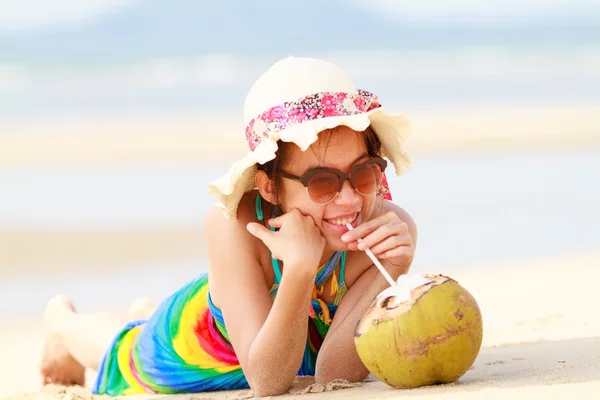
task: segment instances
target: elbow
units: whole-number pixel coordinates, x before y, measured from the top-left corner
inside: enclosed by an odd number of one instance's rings
[[[277,368],[273,365],[259,367],[250,372],[248,376],[248,382],[253,393],[257,397],[263,397],[276,396],[284,394],[288,391],[292,384],[296,374],[282,373],[281,369]]]
[[[361,368],[358,370],[331,370],[325,369],[316,373],[315,376],[315,383],[326,384],[335,380],[345,380],[352,383],[358,382],[362,382],[369,376],[369,372]]]
[[[282,395],[286,393],[291,386],[292,381],[288,381],[284,379],[275,379],[274,380],[272,376],[271,379],[254,379],[250,382],[250,387],[254,396],[261,398],[263,397],[276,396]]]
[[[263,397],[276,396],[284,394],[290,389],[300,367],[301,359],[295,360],[295,356],[283,360],[279,360],[269,357],[265,357],[266,351],[256,352],[253,346],[248,353],[248,366],[245,372],[250,388],[256,397]]]
[[[342,379],[351,382],[362,382],[367,378],[370,372],[359,359],[356,363],[340,362],[327,362],[321,361],[325,358],[317,359],[317,366],[315,374],[315,380],[317,383],[326,384],[332,381]]]
[[[287,392],[287,388],[283,390],[279,390],[272,388],[261,386],[257,386],[259,387],[253,388],[251,389],[254,396],[258,398],[264,398],[262,397],[268,398],[272,396],[279,396],[284,394]]]

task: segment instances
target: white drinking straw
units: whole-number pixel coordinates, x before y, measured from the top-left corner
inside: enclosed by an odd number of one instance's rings
[[[365,251],[369,257],[374,263],[386,279],[390,285],[391,286],[395,288],[396,284],[389,274],[382,265],[377,259],[368,247],[367,249],[366,247]],[[349,230],[353,230],[353,226],[349,223],[345,225],[347,226]],[[357,238],[358,242],[360,243],[362,242],[362,238]]]

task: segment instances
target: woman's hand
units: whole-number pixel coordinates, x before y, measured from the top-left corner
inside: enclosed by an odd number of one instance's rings
[[[298,209],[292,209],[284,214],[268,221],[269,225],[274,228],[280,228],[275,232],[268,229],[261,224],[252,222],[247,225],[248,231],[263,242],[270,250],[274,258],[280,260],[286,265],[300,265],[305,266],[315,273],[323,252],[325,244],[325,240],[322,236],[312,217],[304,215]]]
[[[342,235],[342,240],[348,243],[349,250],[364,250],[368,247],[377,258],[386,260],[391,264],[397,266],[410,265],[414,256],[414,243],[409,231],[408,225],[394,211],[390,211],[360,225],[354,229]],[[362,243],[357,242],[359,238],[362,238]]]

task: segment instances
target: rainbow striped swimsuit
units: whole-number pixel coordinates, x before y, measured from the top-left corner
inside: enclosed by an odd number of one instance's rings
[[[188,283],[162,302],[152,316],[147,320],[131,321],[117,334],[104,356],[99,367],[97,379],[92,389],[93,394],[105,394],[113,396],[147,393],[168,394],[240,389],[249,387],[230,342],[221,312],[211,301],[208,285],[208,275],[204,274]],[[344,276],[346,254],[337,252],[318,271],[314,286],[305,351],[298,375],[314,375],[317,355],[342,296],[347,292]],[[272,259],[275,281],[270,294],[275,299],[281,278],[281,269],[278,260]],[[324,284],[331,276],[330,292],[336,296],[333,304],[327,304],[318,298],[325,289]],[[336,277],[335,271],[339,263],[339,281]]]

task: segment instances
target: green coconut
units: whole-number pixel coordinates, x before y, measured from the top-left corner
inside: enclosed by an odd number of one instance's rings
[[[358,323],[355,332],[355,343],[358,354],[367,369],[380,380],[395,388],[414,388],[429,385],[455,382],[471,368],[480,350],[483,336],[483,327],[480,309],[474,297],[454,279],[441,275],[402,275],[398,281],[398,285],[386,289],[379,295]]]

